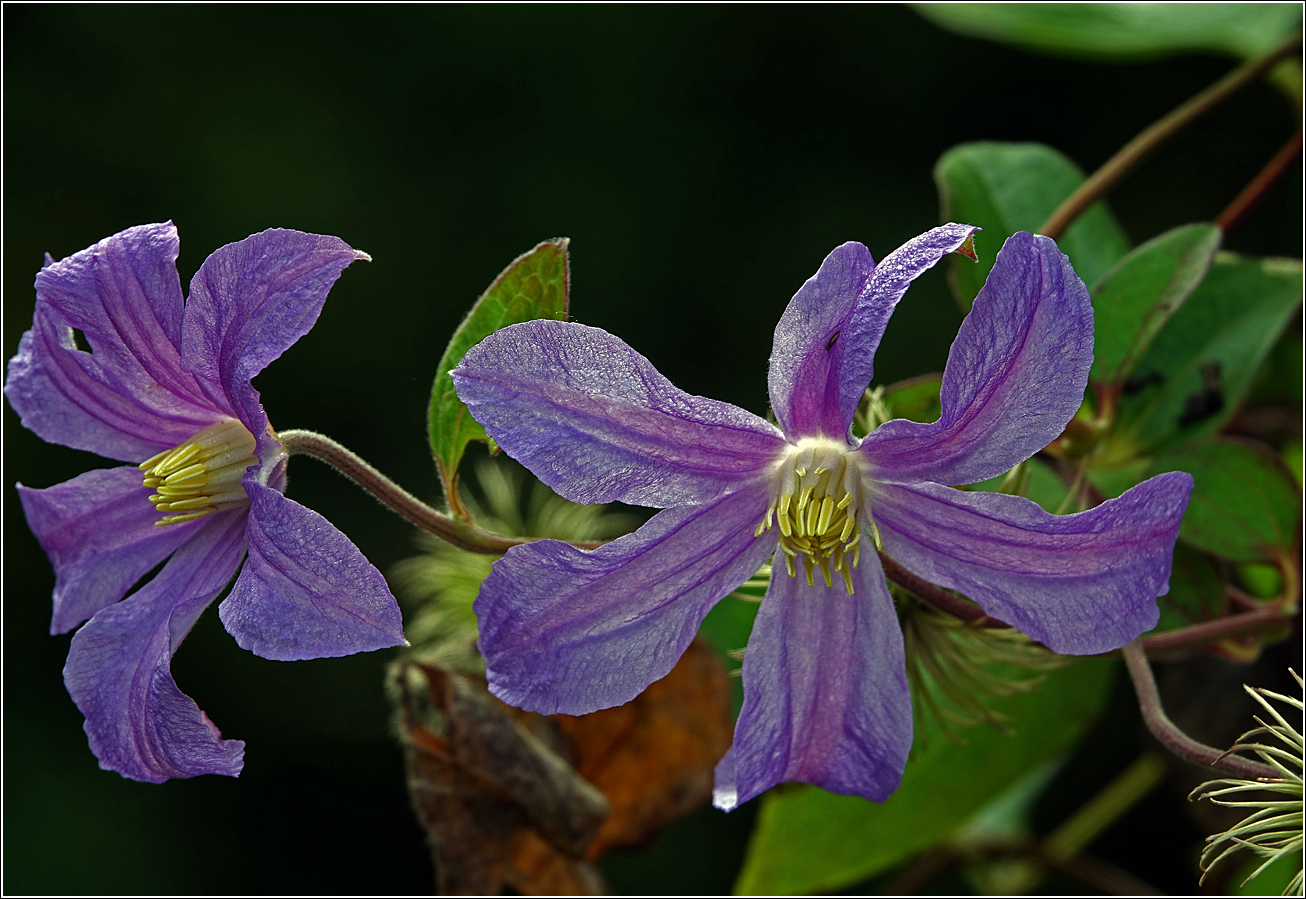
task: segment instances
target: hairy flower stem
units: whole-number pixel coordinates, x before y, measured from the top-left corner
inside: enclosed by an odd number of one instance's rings
[[[528,538],[508,537],[485,531],[471,524],[438,511],[413,496],[351,451],[326,436],[306,430],[287,430],[279,433],[277,437],[290,455],[306,455],[328,464],[408,522],[462,549],[485,554],[501,554],[514,545],[529,542]],[[593,548],[600,544],[590,542],[574,544],[581,548]]]
[[[1253,83],[1280,61],[1295,52],[1301,45],[1303,35],[1299,32],[1283,44],[1259,58],[1248,61],[1159,120],[1139,134],[1102,166],[1060,205],[1037,231],[1044,235],[1058,240],[1068,226],[1091,205],[1113,187],[1121,178],[1166,141],[1193,122],[1239,91]]]
[[[1144,721],[1154,736],[1175,755],[1193,762],[1218,768],[1248,779],[1276,779],[1281,774],[1271,767],[1200,743],[1181,731],[1166,715],[1145,653],[1140,641],[1136,639],[1122,648],[1128,670],[1135,687]]]
[[[1291,139],[1281,148],[1271,160],[1230,204],[1220,214],[1215,220],[1216,225],[1226,232],[1263,196],[1270,186],[1282,176],[1300,153],[1303,146],[1303,133],[1300,127]]]

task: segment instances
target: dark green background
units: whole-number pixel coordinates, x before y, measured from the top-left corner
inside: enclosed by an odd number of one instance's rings
[[[337,437],[421,496],[438,490],[425,445],[425,405],[437,358],[467,307],[507,262],[545,237],[572,237],[573,318],[621,334],[681,387],[763,412],[770,333],[786,301],[838,242],[862,240],[877,258],[939,221],[932,165],[950,145],[978,139],[1046,141],[1091,170],[1144,126],[1231,68],[1228,60],[1200,56],[1122,66],[1060,61],[946,33],[899,7],[594,7],[4,6],[4,355],[10,356],[31,320],[32,280],[45,250],[60,258],[133,224],[173,219],[181,231],[183,284],[212,249],[273,225],[336,234],[374,257],[341,277],[316,328],[256,381],[276,428],[309,427]],[[387,653],[288,665],[241,652],[210,611],[175,659],[175,677],[228,736],[248,741],[245,774],[149,786],[98,770],[59,675],[70,638],[48,636],[51,567],[25,527],[15,493],[4,489],[4,889],[8,892],[423,892],[431,887],[427,851],[409,811],[381,684]],[[1134,241],[1181,223],[1213,218],[1294,130],[1291,106],[1263,85],[1211,116],[1132,175],[1111,202]],[[728,890],[749,818],[705,812],[667,836],[657,863],[629,856],[608,866],[614,888],[646,892]],[[892,323],[877,362],[881,383],[941,367],[960,317],[939,270],[919,280]],[[407,528],[346,482],[310,460],[294,463],[289,493],[335,521],[383,571],[411,551]],[[4,481],[46,487],[106,461],[39,441],[5,407]],[[1294,173],[1227,239],[1228,247],[1264,254],[1299,254],[1300,175]]]

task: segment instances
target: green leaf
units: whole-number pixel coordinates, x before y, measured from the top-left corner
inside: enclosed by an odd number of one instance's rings
[[[457,397],[449,372],[456,367],[468,350],[490,334],[508,325],[540,318],[564,320],[567,314],[569,290],[568,239],[562,238],[543,242],[519,257],[500,273],[477,301],[453,335],[441,359],[432,390],[428,416],[430,446],[451,502],[458,501],[454,490],[459,462],[468,443],[474,440],[488,440],[484,430],[470,415],[466,407]]]
[[[1139,59],[1171,53],[1198,51],[1222,52],[1245,58],[1261,55],[1287,38],[1302,23],[1301,7],[1294,3],[1185,3],[1167,4],[1113,3],[1002,3],[980,4],[958,3],[914,4],[916,11],[942,27],[965,34],[1061,54],[1101,59]]]
[[[1226,253],[1217,254],[1205,279],[1161,331],[1137,365],[1118,406],[1115,422],[1103,459],[1108,464],[1162,451],[1216,432],[1237,408],[1261,364],[1301,301],[1303,278],[1301,261],[1245,258]]]
[[[1253,562],[1280,559],[1292,549],[1297,531],[1300,502],[1294,479],[1277,455],[1258,444],[1225,438],[1210,440],[1154,458],[1150,474],[1173,470],[1187,471],[1194,476],[1194,491],[1180,528],[1181,539],[1196,547],[1237,562]]]
[[[1001,492],[1004,485],[1010,488],[1006,491],[1028,498],[1050,513],[1056,514],[1062,510],[1068,491],[1067,486],[1057,474],[1047,465],[1043,464],[1035,457],[1025,462],[1013,489],[1007,482],[1010,472],[970,485],[964,489],[972,491]]]
[[[980,264],[958,259],[953,261],[949,277],[956,297],[967,310],[987,277],[997,253],[1007,238],[1018,231],[1034,232],[1085,179],[1080,169],[1063,154],[1043,144],[982,142],[959,145],[946,152],[935,166],[935,181],[940,191],[943,219],[978,226],[985,229],[974,237]],[[1127,238],[1102,200],[1088,208],[1066,231],[1057,244],[1068,255],[1078,275],[1091,287],[1129,250]]]
[[[941,374],[929,374],[898,382],[886,388],[883,401],[892,418],[900,418],[923,423],[930,423],[938,420],[941,414],[940,394],[941,382]]]
[[[1161,633],[1219,617],[1222,613],[1225,589],[1219,570],[1210,557],[1180,542],[1175,547],[1168,593],[1158,599],[1161,615],[1158,625],[1151,633]]]
[[[1111,393],[1117,393],[1164,325],[1186,300],[1207,273],[1222,236],[1219,228],[1205,223],[1180,227],[1159,236],[1132,251],[1111,270],[1093,290],[1093,304],[1095,316],[1094,360],[1090,378]]]
[[[875,804],[859,797],[833,795],[807,786],[781,788],[766,794],[735,891],[739,894],[792,894],[834,890],[881,873],[957,831],[980,809],[1040,765],[1068,751],[1085,732],[1106,701],[1114,663],[1104,659],[1085,659],[1070,667],[1051,671],[1036,692],[1015,695],[993,703],[993,707],[1016,719],[1016,734],[1008,736],[986,726],[967,729],[965,746],[950,742],[931,721],[924,740],[929,748],[909,760],[900,788],[885,804]]]

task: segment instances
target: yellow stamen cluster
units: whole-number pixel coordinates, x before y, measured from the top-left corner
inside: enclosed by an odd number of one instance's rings
[[[862,482],[859,460],[847,443],[821,438],[806,438],[798,443],[779,464],[776,498],[755,531],[758,536],[771,527],[773,516],[780,533],[779,545],[787,572],[792,577],[797,576],[797,563],[801,562],[808,586],[815,585],[815,572],[819,570],[826,587],[831,586],[836,572],[842,576],[849,595],[853,594],[852,571],[860,561]]]
[[[139,467],[144,473],[144,486],[153,490],[150,500],[164,516],[154,523],[158,526],[194,520],[249,501],[241,480],[247,469],[259,461],[253,454],[256,444],[255,438],[241,423],[233,419],[228,419],[204,429],[176,448],[162,452],[141,463]]]

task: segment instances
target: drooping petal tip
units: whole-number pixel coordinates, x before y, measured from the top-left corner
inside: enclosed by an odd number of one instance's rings
[[[63,673],[69,693],[85,717],[85,732],[102,767],[133,779],[156,783],[205,774],[238,775],[243,763],[243,742],[224,739],[195,702],[179,690],[170,672],[171,657],[202,612],[234,575],[244,550],[245,520],[240,510],[210,515],[153,579],[129,597],[97,612],[74,636]]]
[[[855,593],[849,597],[842,584],[811,586],[776,567],[750,637],[743,664],[744,699],[730,752],[717,769],[717,807],[746,802],[780,782],[808,782],[831,792],[884,801],[898,788],[912,741],[912,723],[902,635],[883,573],[874,555],[869,553],[854,571]]]

